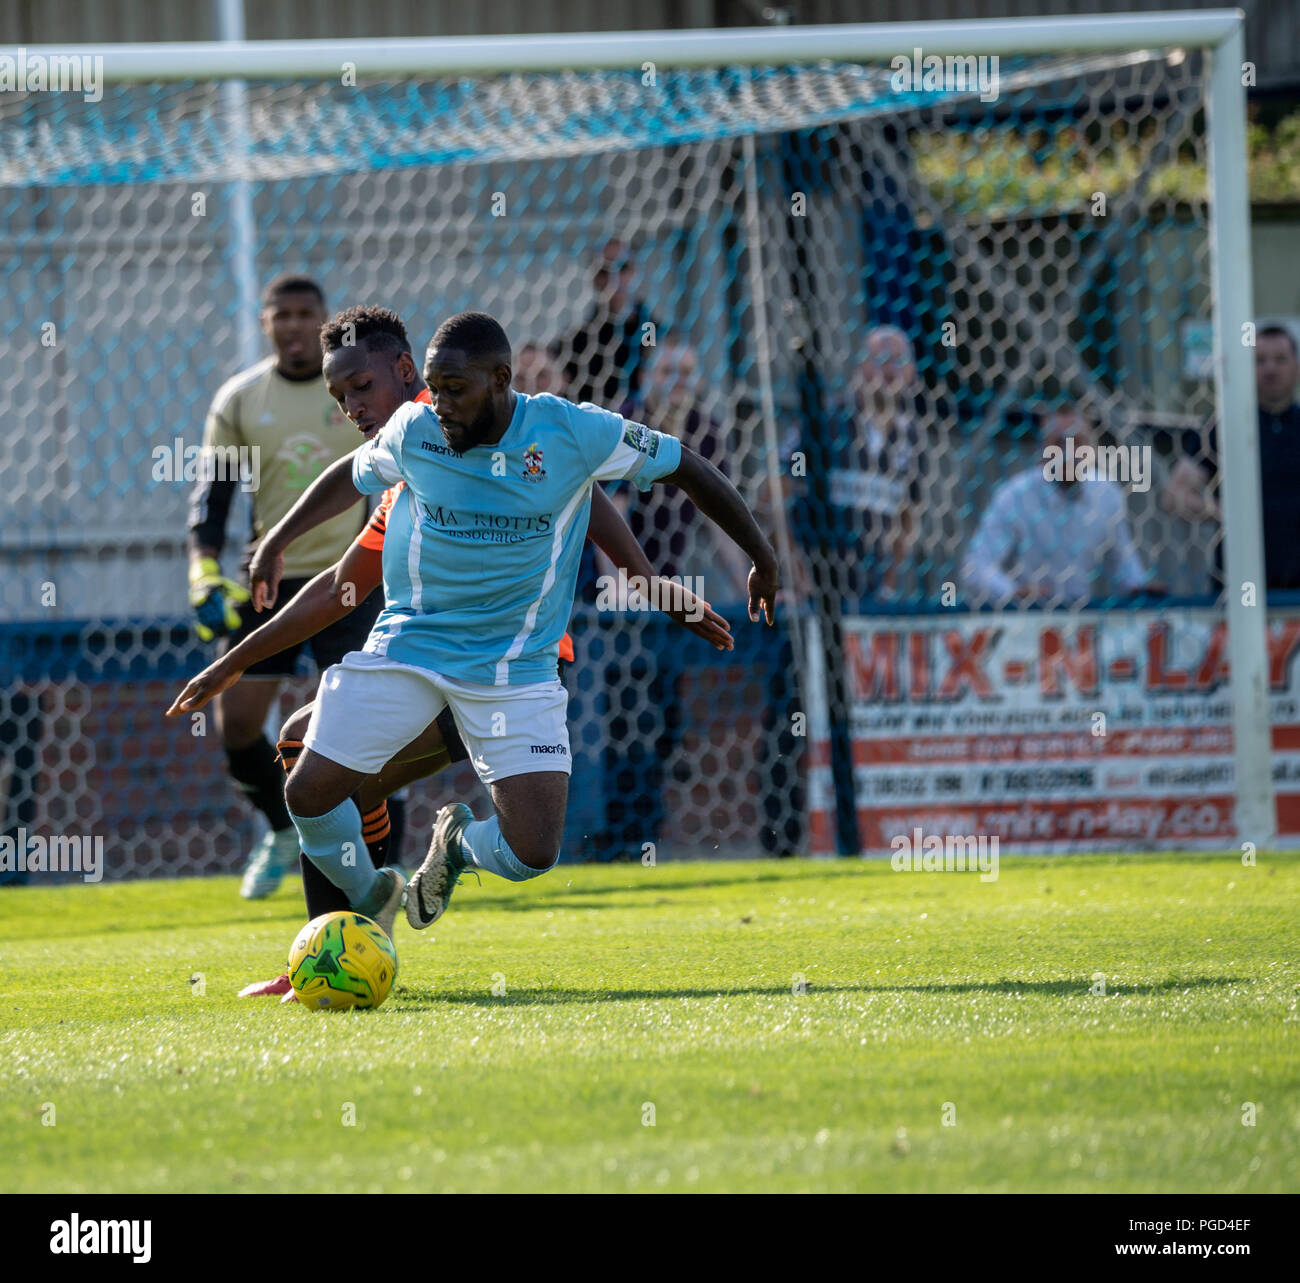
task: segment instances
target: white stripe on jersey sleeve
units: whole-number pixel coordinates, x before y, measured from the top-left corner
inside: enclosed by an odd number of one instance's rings
[[[632,477],[646,460],[651,444],[657,450],[662,447],[662,435],[640,424],[624,419],[624,429],[616,446],[593,474],[594,481],[623,480]]]
[[[580,442],[585,461],[589,460],[592,450],[606,449],[610,452],[588,473],[594,481],[630,480],[641,490],[649,490],[654,482],[676,471],[680,465],[681,447],[676,438],[589,402],[578,405],[567,403],[571,425]]]

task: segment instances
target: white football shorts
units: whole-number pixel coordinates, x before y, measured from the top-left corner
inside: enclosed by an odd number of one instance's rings
[[[308,749],[353,770],[373,774],[426,729],[448,705],[479,779],[486,785],[515,775],[544,771],[572,772],[567,726],[567,692],[559,679],[510,687],[469,683],[365,651],[352,651],[323,672],[303,745]]]

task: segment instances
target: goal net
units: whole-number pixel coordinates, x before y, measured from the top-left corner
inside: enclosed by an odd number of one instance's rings
[[[228,782],[215,729],[160,718],[174,691],[209,659],[186,618],[187,460],[219,384],[259,357],[256,290],[281,271],[307,271],[324,285],[330,310],[370,302],[399,312],[419,353],[440,320],[464,308],[493,312],[511,335],[521,387],[594,400],[677,435],[728,473],[779,546],[785,584],[775,629],[745,619],[745,562],[685,501],[669,492],[614,494],[659,572],[688,578],[733,625],[736,651],[723,657],[658,614],[610,605],[606,565],[588,548],[573,621],[570,722],[575,766],[565,858],[650,858],[881,849],[916,825],[1076,846],[1227,840],[1236,835],[1220,521],[1162,497],[1180,459],[1209,477],[1221,464],[1209,431],[1216,414],[1206,52],[1170,39],[1153,47],[950,57],[782,57],[682,67],[650,55],[604,69],[370,74],[365,55],[298,78],[113,80],[114,51],[98,95],[38,90],[0,95],[0,203],[10,377],[4,381],[0,716],[6,831],[103,834],[110,876],[235,869],[255,838],[255,820]],[[1044,444],[1059,438],[1073,467],[1088,440],[1134,470],[1115,482],[1118,507],[1037,524],[1002,484],[1044,464]],[[412,789],[415,827],[452,796],[485,801],[463,767]],[[1050,574],[1008,594],[1013,529],[1021,519]],[[234,513],[225,567],[232,573],[248,519]],[[307,675],[283,693],[282,713],[311,696]]]

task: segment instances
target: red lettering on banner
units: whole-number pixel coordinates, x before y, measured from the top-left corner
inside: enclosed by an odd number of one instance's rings
[[[958,630],[950,629],[945,632],[944,643],[952,662],[935,696],[940,700],[956,700],[964,693],[967,683],[976,695],[987,699],[994,694],[994,688],[982,665],[984,653],[999,631],[988,627],[975,630],[967,639]]]
[[[1227,636],[1226,624],[1218,623],[1211,630],[1203,658],[1195,674],[1194,685],[1196,690],[1207,691],[1229,680],[1230,675],[1225,652]]]
[[[1166,669],[1169,632],[1169,625],[1157,620],[1149,625],[1147,637],[1148,666],[1146,687],[1150,691],[1186,689],[1192,680],[1186,670]]]
[[[894,620],[877,634],[874,619],[845,620],[846,682],[856,693],[853,764],[865,786],[858,796],[860,825],[871,851],[886,849],[892,837],[920,826],[928,833],[979,834],[1050,849],[1085,843],[1090,848],[1223,847],[1236,833],[1236,798],[1230,791],[1232,745],[1231,703],[1223,694],[1232,654],[1221,611],[1172,611],[1158,616],[1145,612],[1022,621],[1010,635],[995,621]],[[1300,611],[1274,611],[1267,632],[1274,774],[1280,835],[1300,836]],[[810,742],[810,831],[819,854],[834,850],[829,742]],[[1097,708],[1107,711],[1107,734],[1092,735],[1088,716]]]
[[[846,657],[851,675],[855,697],[860,700],[880,699],[894,701],[899,700],[899,634],[890,632],[878,632],[870,635],[870,657],[863,655],[862,638],[858,633],[849,633],[845,638]]]
[[[911,700],[919,702],[929,701],[931,694],[930,635],[928,631],[918,629],[912,631],[908,637],[908,693]]]
[[[1287,688],[1287,671],[1293,654],[1300,639],[1300,620],[1290,619],[1283,622],[1280,628],[1270,629],[1267,635],[1269,659],[1269,680],[1270,688],[1283,693]]]
[[[1096,626],[1085,626],[1077,629],[1074,651],[1070,649],[1060,628],[1044,627],[1040,633],[1039,685],[1043,696],[1058,697],[1063,694],[1062,671],[1078,694],[1095,695],[1100,687],[1096,652]]]
[[[980,804],[963,813],[941,804],[920,804],[903,809],[883,808],[859,808],[859,823],[868,850],[888,848],[892,836],[919,827],[934,835],[983,833],[1004,843],[1082,841],[1147,844],[1164,839],[1192,839],[1201,843],[1225,841],[1235,835],[1235,798],[1229,795],[1208,795],[1188,799],[1173,797],[1134,797],[1118,801],[1113,799],[1045,800]],[[1283,833],[1300,830],[1300,799],[1279,797],[1279,814]]]

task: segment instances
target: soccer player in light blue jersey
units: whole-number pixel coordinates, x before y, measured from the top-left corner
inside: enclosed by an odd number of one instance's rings
[[[500,323],[484,313],[462,313],[442,323],[429,346],[424,373],[433,404],[403,404],[373,440],[327,470],[263,540],[249,574],[256,605],[274,603],[283,552],[298,537],[368,495],[405,480],[404,497],[391,510],[383,554],[386,604],[364,647],[324,672],[301,755],[286,785],[286,799],[305,852],[361,913],[390,922],[403,894],[400,878],[375,871],[366,853],[359,812],[350,798],[362,778],[378,770],[448,706],[496,811],[478,822],[463,803],[444,807],[436,817],[428,856],[406,890],[406,917],[419,930],[440,918],[462,870],[473,866],[519,882],[553,868],[561,845],[570,770],[566,690],[556,678],[557,650],[570,614],[593,482],[626,478],[644,490],[657,482],[679,486],[753,561],[748,583],[750,620],[773,622],[779,570],[775,553],[735,488],[719,471],[677,440],[593,405],[512,391],[511,349]]]

